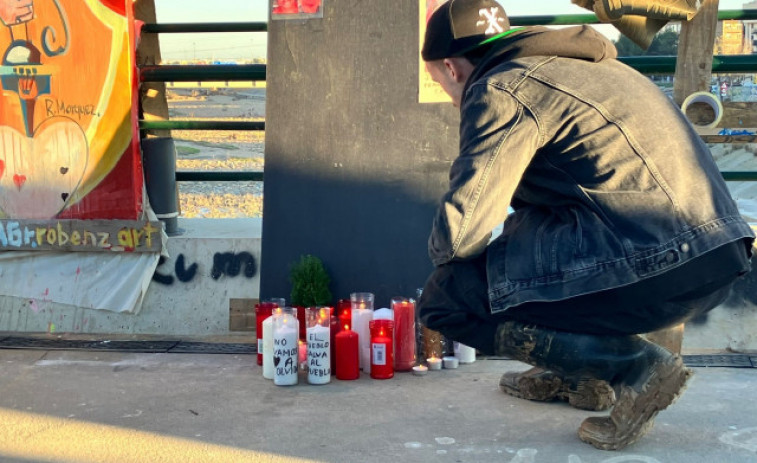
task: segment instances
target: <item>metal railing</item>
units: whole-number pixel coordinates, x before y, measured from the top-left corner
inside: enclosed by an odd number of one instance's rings
[[[266,64],[249,64],[245,65],[160,65],[140,67],[140,78],[142,82],[243,81],[266,81]],[[268,24],[264,22],[228,22],[224,23],[185,23],[143,24],[142,33],[268,32]],[[212,120],[206,121],[151,121],[139,120],[140,130],[222,130],[265,131],[265,122],[229,121]],[[512,26],[600,24],[594,14],[573,15],[547,15],[510,17]],[[202,172],[176,171],[176,181],[263,181],[264,172],[252,171],[224,172],[220,171]],[[632,56],[618,59],[644,74],[671,74],[675,72],[677,56]],[[716,55],[713,59],[712,72],[717,73],[757,73],[757,54],[749,55]],[[757,20],[757,10],[723,10],[718,12],[718,20]],[[757,171],[741,172],[720,172],[727,181],[757,181]],[[731,138],[741,143],[757,141],[753,135],[740,138],[736,136]]]

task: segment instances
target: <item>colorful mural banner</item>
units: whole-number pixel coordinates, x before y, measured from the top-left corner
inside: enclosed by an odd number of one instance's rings
[[[136,220],[141,218],[143,210],[142,194],[143,186],[137,119],[137,90],[133,4],[130,0],[0,0],[0,129],[0,219],[97,219]]]
[[[162,248],[161,234],[162,222],[135,221],[91,220],[84,221],[76,220],[37,221],[28,220],[0,220],[0,250],[79,251],[151,252],[159,253]]]

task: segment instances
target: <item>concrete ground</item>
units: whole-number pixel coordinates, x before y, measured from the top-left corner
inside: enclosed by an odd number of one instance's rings
[[[332,381],[329,385],[280,387],[263,378],[253,355],[211,354],[155,354],[79,351],[0,349],[0,461],[5,463],[28,462],[144,463],[169,462],[404,462],[605,463],[635,462],[650,463],[736,463],[757,461],[757,368],[697,368],[687,392],[677,403],[657,417],[656,425],[644,439],[621,452],[602,452],[581,442],[575,433],[582,420],[593,413],[576,410],[562,403],[534,403],[503,395],[496,385],[501,372],[527,368],[524,364],[507,360],[482,359],[457,369],[431,372],[423,378],[400,372],[392,380],[373,380],[366,374],[356,381]]]

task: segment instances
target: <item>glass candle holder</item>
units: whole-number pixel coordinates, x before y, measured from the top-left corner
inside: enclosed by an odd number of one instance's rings
[[[350,297],[351,305],[351,329],[357,333],[358,337],[360,357],[360,368],[364,371],[369,371],[370,367],[370,333],[369,322],[373,319],[374,301],[374,294],[370,293],[351,293]]]
[[[421,351],[423,358],[442,358],[445,352],[444,337],[438,332],[425,327],[418,319],[420,325],[419,336],[419,342]],[[423,288],[416,289],[417,301],[420,301],[423,292]]]
[[[306,329],[308,384],[326,384],[330,382],[331,378],[331,309],[327,307],[313,307],[306,310],[307,327]]]
[[[394,321],[386,319],[372,320],[369,324],[371,336],[370,343],[371,341],[370,350],[371,355],[370,372],[371,377],[375,379],[388,379],[394,377],[393,329],[394,331]]]
[[[264,349],[263,342],[263,324],[264,320],[271,316],[274,305],[267,302],[261,302],[256,304],[255,305],[256,327],[257,349],[257,364],[261,366],[263,365],[263,353]]]
[[[416,358],[415,302],[411,299],[396,297],[391,299],[391,304],[394,314],[394,348],[395,370],[400,371],[410,371],[415,364]]]
[[[298,381],[298,374],[299,368],[298,355],[299,323],[296,317],[295,309],[288,307],[283,309],[273,316],[273,344],[274,384],[281,386],[297,385]]]
[[[273,349],[274,345],[273,336],[273,317],[278,314],[280,314],[283,309],[279,306],[272,308],[272,315],[267,318],[262,322],[263,356],[263,376],[264,378],[273,380],[275,369],[273,355]]]
[[[346,325],[351,327],[351,303],[350,299],[340,299],[337,303],[335,310],[336,313],[334,314],[338,320],[338,331],[341,331],[344,327]]]

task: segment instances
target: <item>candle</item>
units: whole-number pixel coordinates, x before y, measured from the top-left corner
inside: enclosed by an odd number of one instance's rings
[[[394,377],[393,340],[393,320],[380,319],[370,321],[371,342],[370,353],[371,353],[370,374],[373,379],[388,379]]]
[[[374,295],[371,293],[351,293],[351,308],[352,329],[358,334],[358,340],[360,348],[360,368],[364,371],[369,371],[370,367],[370,332],[369,323],[373,317],[373,303]]]
[[[299,339],[304,341],[306,337],[306,308],[303,306],[296,306],[296,314],[299,324]]]
[[[330,318],[330,364],[332,375],[336,370],[336,345],[335,338],[339,331],[339,324],[338,319],[335,315],[331,315]]]
[[[458,359],[460,364],[467,364],[474,363],[476,359],[476,352],[475,348],[470,347],[466,345],[456,342],[454,342],[454,351],[455,355]]]
[[[299,325],[293,308],[287,307],[273,317],[273,363],[275,368],[274,373],[274,384],[281,386],[296,385],[298,382],[298,373],[299,369],[298,360],[298,347]]]
[[[257,364],[261,366],[263,365],[263,353],[264,349],[263,342],[263,324],[264,320],[271,316],[274,304],[267,302],[263,302],[255,304],[256,326],[257,350]]]
[[[273,337],[273,315],[281,313],[281,308],[277,307],[272,310],[272,315],[262,322],[263,340],[263,377],[267,379],[274,379],[274,373],[275,369],[273,361],[273,348],[274,344]]]
[[[443,363],[443,367],[446,369],[455,369],[458,367],[459,359],[453,356],[446,356],[442,359]]]
[[[306,370],[308,360],[307,351],[307,345],[306,341],[298,340],[298,364],[302,370]]]
[[[413,374],[417,376],[421,376],[425,375],[428,371],[427,367],[423,365],[418,365],[412,367]]]
[[[351,303],[350,299],[340,299],[337,304],[336,310],[339,324],[339,331],[345,326],[352,326],[351,317]]]
[[[395,364],[396,371],[408,371],[414,366],[416,359],[415,318],[415,305],[414,301],[404,298],[392,298],[392,306],[394,317],[395,326],[394,333]]]
[[[335,337],[336,351],[336,367],[335,372],[337,379],[344,380],[355,380],[359,378],[359,335],[354,331],[350,330],[349,325],[345,325],[344,330],[339,332]]]
[[[373,314],[373,319],[376,320],[394,320],[394,315],[392,311],[388,308],[381,308],[376,310],[375,310]]]
[[[441,370],[442,366],[442,362],[441,358],[433,357],[431,357],[427,359],[427,361],[429,370]]]
[[[308,326],[306,330],[307,342],[307,355],[308,383],[313,384],[326,384],[330,382],[331,378],[331,336],[330,332],[331,312],[329,308],[308,308],[307,318]]]

